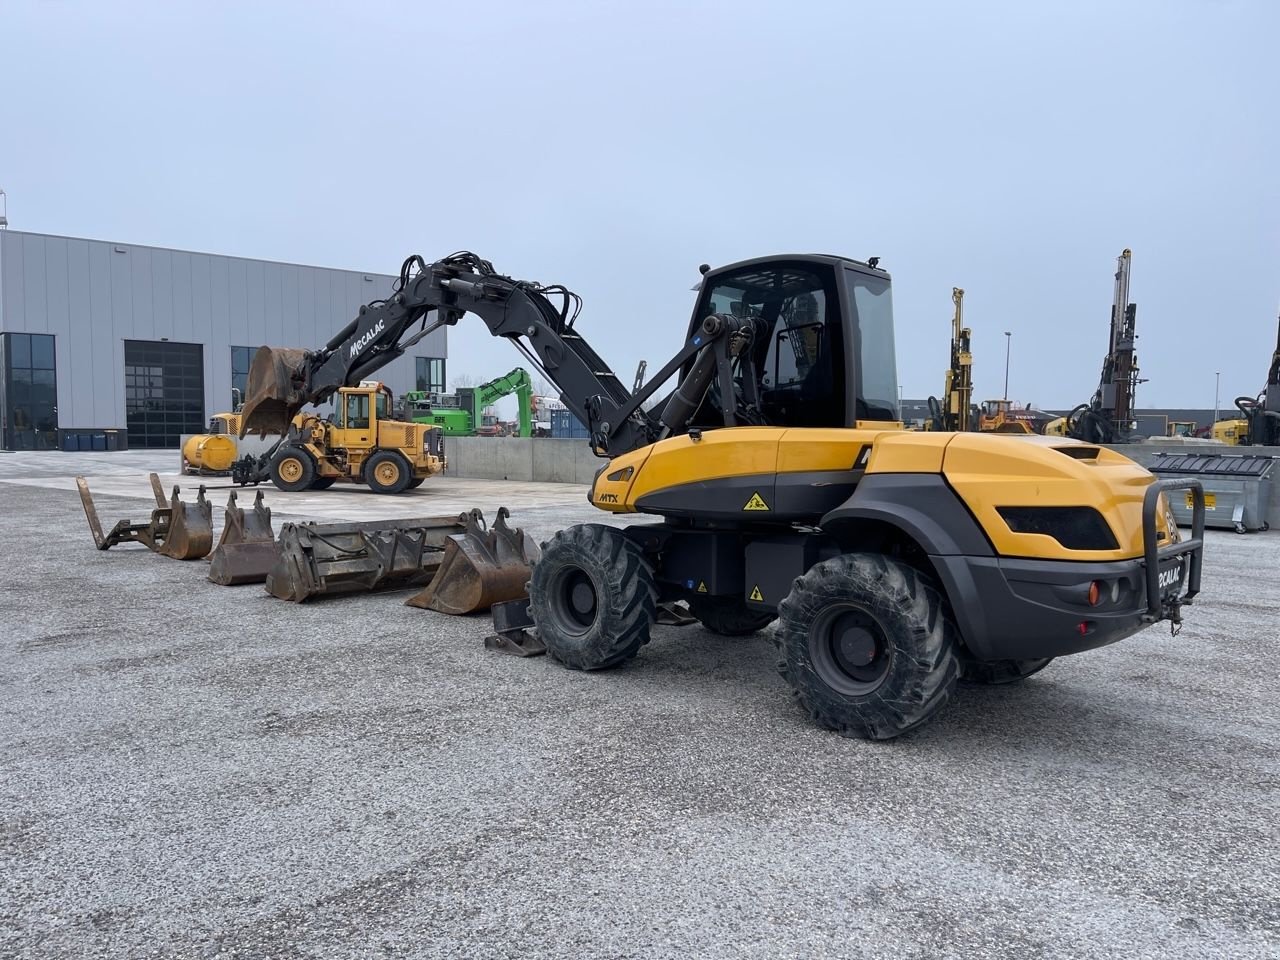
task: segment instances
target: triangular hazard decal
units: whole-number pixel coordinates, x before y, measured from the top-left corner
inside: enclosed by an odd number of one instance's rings
[[[696,592],[704,594],[708,593],[708,590],[705,581],[700,581],[697,588]]]
[[[749,597],[750,600],[759,602],[763,602],[764,599],[758,585],[753,587]]]
[[[758,492],[754,492],[742,509],[745,511],[769,511],[770,509]]]

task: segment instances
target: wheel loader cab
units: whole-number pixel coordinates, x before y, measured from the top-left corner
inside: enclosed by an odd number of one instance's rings
[[[744,261],[706,273],[690,325],[689,338],[695,337],[702,320],[712,313],[759,320],[750,344],[734,361],[735,402],[741,421],[750,425],[788,427],[840,427],[888,425],[899,421],[890,277],[886,272],[859,262],[831,256],[797,255]],[[715,383],[690,424],[701,428],[723,424],[723,401]],[[753,377],[759,389],[758,409],[744,408],[747,377]],[[683,375],[693,366],[686,363]]]

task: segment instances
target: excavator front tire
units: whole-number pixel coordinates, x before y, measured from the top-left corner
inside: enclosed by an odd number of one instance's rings
[[[531,614],[543,642],[552,656],[570,669],[595,670],[613,667],[633,657],[650,638],[650,629],[657,615],[657,593],[652,570],[640,547],[619,529],[597,524],[580,524],[558,532],[551,541],[542,545],[541,557],[533,569],[530,585]]]
[[[280,449],[273,458],[270,465],[270,477],[274,485],[282,491],[295,492],[306,490],[312,487],[316,479],[316,465],[310,453],[298,447],[286,446]]]
[[[398,494],[407,489],[412,478],[412,469],[404,456],[397,451],[381,450],[374,453],[366,463],[364,473],[367,484],[374,492],[384,494]]]
[[[956,629],[941,591],[926,573],[878,553],[850,553],[821,562],[797,579],[779,608],[779,626],[773,637],[780,653],[779,670],[814,721],[847,737],[890,740],[925,722],[947,702],[960,675]]]

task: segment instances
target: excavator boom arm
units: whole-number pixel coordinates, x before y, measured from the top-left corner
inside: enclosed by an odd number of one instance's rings
[[[589,428],[595,453],[612,456],[642,447],[671,432],[682,430],[717,373],[726,396],[733,393],[727,350],[750,333],[751,320],[720,314],[709,316],[666,367],[639,392],[631,393],[573,326],[581,301],[566,288],[515,280],[497,273],[489,262],[464,251],[428,265],[419,255],[405,260],[392,295],[362,307],[357,316],[318,351],[259,348],[250,367],[241,433],[286,434],[293,417],[307,404],[323,403],[341,387],[361,382],[438,327],[456,324],[468,312],[481,318],[493,336],[509,339],[544,377],[559,388],[561,401]],[[641,406],[668,377],[696,358],[690,371],[656,417]],[[726,423],[733,423],[733,413],[726,412]],[[561,297],[559,309],[550,298]]]

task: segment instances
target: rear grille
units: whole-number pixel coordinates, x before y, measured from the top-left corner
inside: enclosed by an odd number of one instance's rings
[[[1116,550],[1119,546],[1114,534],[1100,513],[1092,507],[998,507],[997,511],[1013,533],[1049,535],[1065,548],[1073,550]]]

